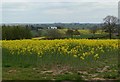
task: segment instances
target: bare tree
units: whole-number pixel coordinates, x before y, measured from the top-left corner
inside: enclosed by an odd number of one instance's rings
[[[112,32],[113,33],[118,22],[118,18],[114,16],[109,16],[111,15],[107,16],[103,19],[104,23],[104,30],[109,33],[109,37],[111,40],[112,36]]]

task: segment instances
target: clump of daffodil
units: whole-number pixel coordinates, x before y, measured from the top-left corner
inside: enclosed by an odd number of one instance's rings
[[[95,60],[99,58],[99,54],[95,54],[94,56]]]
[[[99,58],[101,53],[103,54],[104,53],[107,51],[112,51],[110,50],[116,49],[114,50],[118,49],[118,41],[116,40],[96,40],[80,39],[65,39],[59,40],[55,39],[57,40],[3,40],[2,43],[2,48],[9,50],[12,55],[18,54],[20,55],[25,54],[23,55],[35,54],[39,56],[42,56],[46,54],[53,55],[53,56],[59,53],[61,55],[72,55],[73,57],[77,57],[83,60],[88,57],[85,56],[90,56],[91,54],[93,58],[97,59]]]
[[[82,56],[80,56],[80,59],[84,60],[84,57]]]
[[[72,55],[76,58],[78,56],[76,55]]]

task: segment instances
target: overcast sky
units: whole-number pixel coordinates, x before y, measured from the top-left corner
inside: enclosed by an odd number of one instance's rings
[[[74,2],[70,1],[68,2],[67,0],[66,2],[58,0],[54,1],[55,0],[50,1],[48,0],[44,1],[32,0],[27,1],[29,0],[4,0],[2,3],[2,7],[0,7],[0,10],[2,13],[2,21],[0,21],[0,22],[7,23],[61,23],[72,23],[70,22],[79,23],[101,23],[103,18],[108,15],[112,15],[117,16],[118,14],[118,4],[117,0],[109,0],[109,2],[103,2],[92,0],[88,2],[87,0],[85,1],[79,1],[75,0]]]

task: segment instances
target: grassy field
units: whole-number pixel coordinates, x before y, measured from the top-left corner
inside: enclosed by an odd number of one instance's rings
[[[75,39],[109,39],[109,33],[106,33],[101,30],[97,30],[96,33],[92,34],[94,33],[90,33],[92,32],[88,29],[82,29],[84,30],[80,29],[77,31],[81,34],[77,35],[71,35],[73,36],[69,35],[66,35],[66,33],[68,29],[57,29],[57,30],[61,35],[62,33],[61,37],[57,36],[60,37],[57,39],[70,39],[68,38]],[[54,39],[55,37],[54,36],[54,32],[53,34],[51,33],[53,36],[51,38],[47,36],[46,35],[46,34],[49,29],[42,29],[41,31],[40,29],[40,34],[42,35],[31,38],[33,39],[45,40],[46,38],[46,40],[50,39]],[[111,35],[112,39],[118,39],[119,37],[113,34],[112,33],[112,37]]]
[[[66,39],[62,40],[14,40],[2,41],[3,55],[3,80],[94,80],[113,79],[119,79],[118,70],[118,40],[97,40],[79,39]]]

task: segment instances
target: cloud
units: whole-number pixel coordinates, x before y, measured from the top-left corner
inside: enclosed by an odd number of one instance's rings
[[[40,3],[32,2],[4,2],[3,5],[2,9],[3,15],[3,22],[102,22],[103,17],[107,16],[108,15],[113,15],[117,16],[117,2],[85,2],[38,2]]]
[[[118,2],[120,0],[3,0],[3,2]]]

